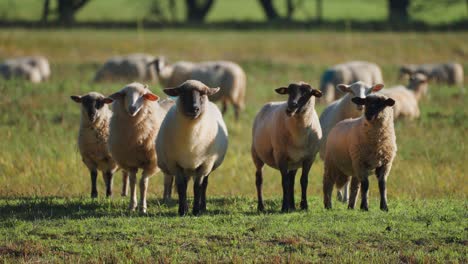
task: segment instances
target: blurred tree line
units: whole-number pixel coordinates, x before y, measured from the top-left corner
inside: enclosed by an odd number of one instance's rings
[[[214,4],[218,0],[151,0],[151,12],[153,16],[162,21],[178,22],[177,9],[183,4],[186,11],[184,19],[185,22],[203,23]],[[323,0],[251,0],[257,1],[264,13],[267,21],[292,21],[294,13],[305,8],[303,4],[307,1],[315,1],[316,12],[314,20],[320,23],[323,19]],[[406,23],[411,20],[409,9],[411,7],[414,12],[423,12],[428,9],[433,8],[442,8],[465,1],[468,11],[468,0],[387,0],[388,13],[387,20],[391,23]],[[93,0],[43,0],[42,22],[48,22],[50,13],[54,14],[59,24],[69,25],[75,23],[75,14],[87,4]],[[282,15],[278,11],[278,4],[283,4],[286,8],[286,14]],[[51,9],[53,1],[57,2],[53,5],[57,8]]]

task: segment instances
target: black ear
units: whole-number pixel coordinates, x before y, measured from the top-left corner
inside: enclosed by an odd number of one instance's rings
[[[174,96],[175,97],[180,95],[180,88],[178,87],[174,87],[176,88],[167,88],[163,89],[164,93],[165,93],[170,96]]]
[[[287,94],[288,94],[288,88],[286,87],[281,87],[274,90],[279,94],[284,94],[282,95]]]
[[[321,91],[316,89],[312,89],[311,92],[312,95],[318,98],[320,98],[322,96],[322,92]]]
[[[364,98],[358,97],[354,97],[353,99],[352,97],[352,102],[358,105],[365,105],[366,101],[366,99]]]
[[[81,103],[81,96],[77,96],[73,95],[69,97],[71,98],[71,99],[77,103]]]
[[[389,98],[385,100],[385,105],[390,107],[394,105],[395,103],[395,101],[393,99]]]
[[[108,96],[108,98],[112,99],[114,101],[122,97],[124,94],[124,93],[120,91],[118,92],[117,92]],[[110,103],[113,101],[109,102]]]

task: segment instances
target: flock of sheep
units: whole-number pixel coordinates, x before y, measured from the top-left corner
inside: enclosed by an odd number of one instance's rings
[[[130,185],[130,211],[139,208],[142,213],[147,211],[146,199],[149,177],[161,170],[164,175],[164,201],[170,200],[174,179],[179,199],[179,215],[188,214],[187,193],[188,182],[191,177],[194,182],[193,215],[206,211],[206,192],[209,175],[223,162],[228,146],[228,132],[222,116],[229,104],[233,104],[236,119],[244,106],[246,75],[240,66],[230,61],[184,62],[168,64],[164,58],[141,54],[110,58],[96,74],[95,81],[132,80],[150,82],[159,81],[170,98],[161,100],[145,85],[135,82],[108,96],[93,92],[80,96],[71,96],[72,100],[81,105],[81,121],[78,139],[78,144],[82,159],[91,173],[91,197],[98,197],[96,184],[98,171],[102,171],[106,186],[106,195],[111,197],[113,174],[120,168],[123,174],[122,196],[126,196]],[[302,167],[300,209],[308,209],[307,196],[308,175],[317,154],[324,160],[323,192],[325,208],[332,208],[331,198],[334,185],[339,190],[337,199],[348,203],[348,208],[354,208],[358,192],[362,192],[360,209],[368,210],[368,176],[373,172],[377,175],[380,194],[380,209],[387,210],[386,183],[397,149],[394,127],[394,119],[402,118],[413,119],[420,116],[418,102],[428,91],[428,80],[463,86],[463,69],[458,63],[414,65],[402,66],[399,75],[408,77],[409,85],[384,89],[382,74],[379,66],[370,62],[354,61],[330,67],[322,76],[319,90],[304,82],[299,82],[275,89],[276,93],[287,96],[287,101],[266,103],[258,112],[253,124],[251,153],[256,170],[256,183],[259,212],[264,210],[262,189],[263,179],[262,169],[265,164],[280,171],[282,178],[283,197],[282,212],[295,210],[294,189],[296,171]],[[0,72],[4,78],[21,78],[34,82],[47,80],[50,74],[49,64],[44,57],[24,57],[5,61],[0,67]],[[315,109],[316,97],[328,105],[319,117]],[[140,181],[140,200],[138,204],[136,188],[138,170],[142,171]],[[222,101],[222,111],[211,101]]]

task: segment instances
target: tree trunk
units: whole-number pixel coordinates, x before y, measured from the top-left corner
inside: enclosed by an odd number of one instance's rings
[[[389,13],[388,18],[389,22],[405,23],[408,22],[409,18],[409,14],[408,10],[410,5],[410,0],[388,0],[388,7]]]
[[[90,1],[88,0],[58,0],[58,9],[59,17],[58,19],[60,23],[66,25],[70,25],[74,23],[75,21],[75,13],[87,3]]]
[[[46,23],[48,19],[49,11],[50,1],[48,0],[44,0],[43,11],[42,15],[41,22]]]
[[[279,17],[278,13],[275,8],[273,4],[272,0],[259,0],[259,2],[261,5],[264,11],[266,16],[269,21],[278,19]]]
[[[286,17],[288,20],[292,20],[292,17],[295,9],[295,5],[293,4],[293,0],[286,0],[286,6],[287,12]]]
[[[193,0],[186,0],[187,12],[187,21],[192,22],[203,22],[205,19],[214,2],[214,0],[204,0],[201,5],[197,3],[201,1]]]
[[[321,23],[323,19],[323,1],[321,0],[316,0],[316,16],[317,22]]]

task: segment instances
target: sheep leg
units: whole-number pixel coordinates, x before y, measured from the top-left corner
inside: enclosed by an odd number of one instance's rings
[[[302,210],[307,210],[308,208],[307,196],[308,178],[309,172],[312,165],[312,162],[310,161],[304,161],[303,164],[302,168],[302,172],[300,181],[301,185],[301,201],[300,206]]]
[[[202,186],[201,201],[200,210],[203,212],[207,211],[206,210],[206,192],[208,184],[208,176],[206,176],[203,180]]]
[[[202,184],[203,180],[201,179],[204,177],[195,177],[194,180],[193,190],[194,194],[193,212],[194,213],[192,214],[196,216],[200,214],[201,199],[202,193]]]
[[[363,210],[368,211],[368,200],[369,182],[368,177],[366,177],[361,180],[361,202],[360,209]]]
[[[187,197],[186,198],[187,192],[187,183],[188,179],[182,174],[178,174],[176,177],[176,181],[178,194],[179,200],[179,207],[178,212],[180,216],[183,216],[187,214],[188,210]]]
[[[147,211],[147,191],[149,179],[149,175],[147,175],[144,171],[140,180],[140,208],[139,208],[141,213],[146,213]]]
[[[128,172],[124,170],[122,170],[122,191],[121,196],[123,196],[124,197],[128,195]]]
[[[164,203],[168,204],[170,202],[172,193],[172,188],[174,176],[168,174],[164,174],[164,190],[163,199]]]
[[[388,173],[390,170],[390,166],[386,165],[384,165],[376,169],[376,175],[378,179],[379,189],[381,201],[380,199],[380,209],[384,211],[388,211],[387,201],[387,197],[386,182]]]
[[[113,172],[109,171],[103,173],[103,177],[105,182],[106,188],[106,197],[111,197],[112,195],[113,176]]]
[[[289,184],[290,186],[289,174],[286,165],[282,165],[281,167],[280,165],[280,171],[282,176],[282,180],[283,196],[282,207],[281,211],[284,212],[288,212],[289,210],[290,200],[289,202],[290,198],[289,192],[290,190]]]
[[[92,169],[91,171],[90,169],[91,181],[92,186],[91,191],[91,198],[96,198],[98,197],[97,184],[97,177],[98,173],[96,169]]]
[[[295,176],[297,172],[297,169],[293,170],[291,170],[288,172],[289,186],[289,210],[291,211],[295,210],[295,205],[294,192]]]
[[[240,111],[240,107],[236,104],[234,104],[233,107],[234,108],[235,120],[238,121],[239,119]]]
[[[259,159],[256,154],[252,149],[252,155],[254,163],[256,167],[256,174],[255,172],[256,180],[256,185],[258,201],[258,205],[257,210],[261,212],[265,211],[264,210],[263,195],[262,189],[263,183],[263,176],[262,172],[264,164],[264,162]]]
[[[223,100],[222,103],[222,112],[221,110],[222,114],[222,115],[226,115],[225,114],[227,111],[227,100]]]
[[[342,189],[338,190],[337,195],[337,199],[342,202],[344,203],[348,202],[349,198],[349,182],[345,183],[345,184]]]
[[[134,171],[129,172],[130,193],[130,199],[129,210],[134,212],[137,206],[137,202],[136,183],[137,180],[136,177],[136,172],[137,172],[136,170]]]
[[[359,192],[361,182],[355,177],[353,177],[351,181],[351,192],[350,197],[348,203],[348,209],[354,209],[358,192]]]

